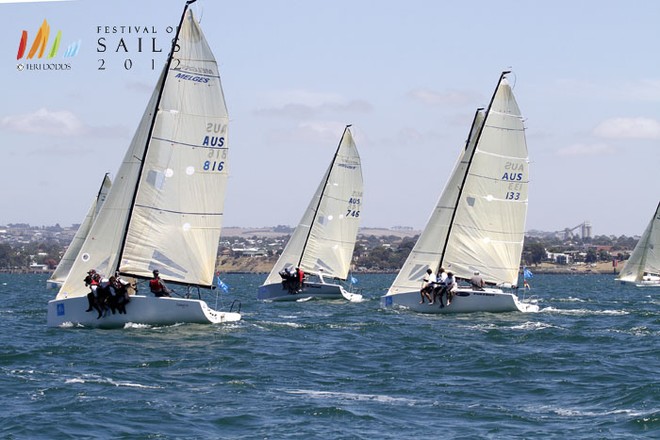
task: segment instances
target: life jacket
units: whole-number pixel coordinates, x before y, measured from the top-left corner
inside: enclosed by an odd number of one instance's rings
[[[150,280],[149,284],[151,292],[156,293],[158,293],[162,291],[162,287],[159,279],[153,279],[151,280]]]

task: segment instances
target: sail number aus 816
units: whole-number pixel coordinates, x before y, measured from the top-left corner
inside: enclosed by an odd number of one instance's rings
[[[208,160],[204,162],[203,169],[205,171],[223,171],[224,167],[224,161],[208,161]]]

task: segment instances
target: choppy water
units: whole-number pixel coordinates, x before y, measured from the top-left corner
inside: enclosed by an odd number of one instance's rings
[[[366,300],[360,303],[311,301],[303,303],[260,303],[254,299],[263,275],[228,275],[223,279],[233,290],[222,298],[226,305],[235,298],[242,301],[243,322],[219,326],[185,325],[163,328],[137,326],[121,330],[55,329],[46,328],[46,303],[55,292],[45,289],[45,276],[0,274],[0,437],[17,439],[122,438],[140,439],[209,438],[253,439],[518,438],[570,439],[589,438],[660,438],[660,289],[638,289],[615,284],[610,276],[534,276],[532,293],[539,297],[542,312],[531,314],[424,315],[380,309],[378,299],[391,283],[393,275],[359,276]]]

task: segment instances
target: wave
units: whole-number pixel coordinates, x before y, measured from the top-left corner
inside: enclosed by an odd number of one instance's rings
[[[618,316],[627,315],[631,313],[624,310],[600,310],[578,309],[563,309],[552,307],[548,307],[540,310],[540,312],[556,313],[560,314],[581,316],[598,315],[603,315]]]
[[[416,400],[408,398],[394,397],[385,395],[338,392],[307,390],[302,389],[298,390],[283,390],[285,393],[290,394],[303,395],[314,398],[323,399],[335,399],[353,401],[373,401],[383,403],[402,403],[410,405],[418,403]]]
[[[69,379],[65,379],[65,384],[83,384],[87,383],[100,384],[108,384],[112,385],[116,387],[139,388],[144,389],[160,389],[164,387],[153,385],[145,385],[137,383],[125,381],[118,381],[110,378],[106,378],[98,376],[92,375],[85,375],[81,377],[76,377]]]

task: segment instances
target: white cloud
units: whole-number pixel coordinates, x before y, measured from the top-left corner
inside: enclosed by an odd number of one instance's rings
[[[346,125],[340,122],[328,121],[317,121],[313,122],[306,122],[298,124],[296,127],[288,130],[273,130],[269,136],[273,141],[280,142],[294,142],[315,144],[327,141],[338,141]]]
[[[642,79],[631,81],[608,83],[571,79],[558,79],[551,93],[560,93],[566,95],[603,99],[612,99],[626,101],[649,101],[653,102],[660,101],[660,79]]]
[[[127,129],[120,127],[105,127],[101,126],[97,127],[88,126],[73,113],[66,110],[56,110],[52,111],[45,108],[42,108],[34,112],[20,115],[6,116],[0,120],[0,127],[13,132],[33,134],[42,134],[51,136],[70,137],[75,137],[87,135],[110,137],[124,137],[127,133]]]
[[[557,156],[589,156],[608,155],[614,153],[614,148],[606,144],[587,144],[578,143],[562,148],[557,151]]]
[[[0,121],[0,125],[4,128],[14,131],[23,133],[42,134],[60,136],[78,136],[83,134],[86,130],[85,126],[76,115],[66,110],[52,111],[42,108],[35,112],[21,115],[7,116]]]
[[[432,105],[445,104],[464,105],[478,101],[479,97],[474,93],[463,91],[457,91],[439,92],[428,89],[421,88],[412,90],[408,93],[408,96],[415,100],[419,101],[423,103]]]
[[[623,95],[632,99],[642,101],[660,101],[660,80],[656,79],[644,79],[634,82],[625,83],[621,90]]]
[[[313,106],[305,104],[291,103],[286,104],[279,107],[274,107],[258,109],[253,112],[257,115],[266,116],[291,117],[296,118],[316,116],[322,113],[341,113],[345,112],[366,113],[372,111],[372,106],[367,101],[354,100],[343,103],[328,102]]]
[[[648,118],[639,117],[637,118],[614,118],[603,121],[593,130],[593,134],[599,137],[614,139],[646,139],[655,140],[660,139],[660,121]]]

